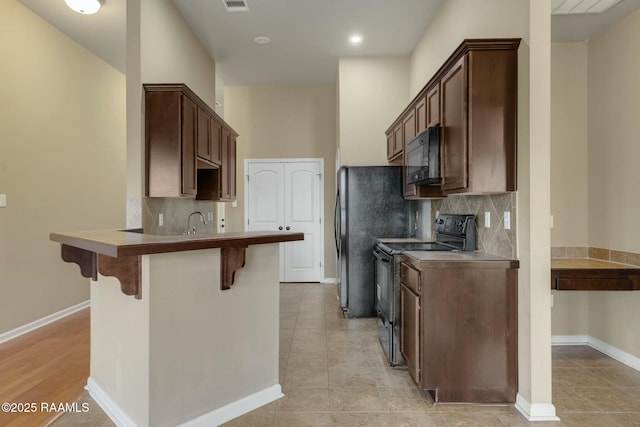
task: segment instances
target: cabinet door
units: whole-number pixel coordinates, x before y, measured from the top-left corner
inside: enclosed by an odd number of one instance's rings
[[[439,83],[427,93],[426,99],[427,109],[426,116],[427,127],[434,126],[440,124],[440,85]]]
[[[416,136],[415,110],[411,110],[402,120],[403,131],[404,141],[403,150],[406,150],[406,144],[412,139]]]
[[[227,200],[230,198],[229,183],[229,171],[228,173],[229,165],[228,159],[229,157],[229,146],[228,141],[230,135],[228,131],[223,128],[221,133],[222,137],[221,142],[221,164],[219,173],[220,179],[220,199]]]
[[[394,132],[392,131],[386,135],[387,137],[387,156],[388,160],[391,160],[394,156],[395,155],[394,148]]]
[[[182,96],[182,152],[182,195],[196,195],[196,175],[197,171],[196,166],[196,151],[197,113],[197,107],[195,103],[185,96]]]
[[[400,312],[401,322],[400,326],[401,334],[401,352],[412,378],[416,384],[420,385],[420,298],[405,285],[405,283],[401,283],[400,296]]]
[[[197,114],[197,156],[211,162],[212,152],[211,129],[210,125],[211,119],[208,113],[198,107]]]
[[[443,162],[441,166],[442,178],[442,188],[444,192],[450,191],[454,192],[466,189],[468,185],[468,166],[467,97],[468,91],[467,80],[467,56],[465,54],[441,80],[441,109],[442,133],[441,137]]]
[[[222,131],[222,127],[220,123],[214,118],[210,119],[211,147],[211,161],[216,164],[220,165],[221,161],[221,151]]]
[[[402,152],[403,150],[403,141],[404,143],[403,134],[403,127],[402,123],[398,123],[394,129],[393,133],[394,135],[394,152],[393,150],[394,155],[395,155]]]
[[[417,102],[415,109],[416,131],[416,135],[423,131],[428,127],[427,118],[427,98],[423,97]]]
[[[416,133],[415,120],[415,114],[413,111],[403,118],[404,143],[403,148],[405,154],[406,152],[406,148],[407,144],[411,139],[415,137]],[[412,198],[417,196],[417,186],[412,184],[408,184],[406,178],[406,163],[408,157],[404,156],[403,161],[403,196],[406,198]]]
[[[230,134],[228,138],[228,151],[227,156],[228,160],[227,164],[228,176],[228,186],[229,190],[228,193],[229,199],[234,200],[236,199],[236,137]]]

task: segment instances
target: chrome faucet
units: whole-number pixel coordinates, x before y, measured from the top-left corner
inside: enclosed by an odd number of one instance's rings
[[[194,224],[194,226],[190,228],[190,224],[191,218],[194,215],[200,215],[202,223],[206,225],[207,223],[206,219],[203,213],[199,211],[194,211],[188,216],[187,223],[187,235],[195,235],[196,233],[196,228]]]

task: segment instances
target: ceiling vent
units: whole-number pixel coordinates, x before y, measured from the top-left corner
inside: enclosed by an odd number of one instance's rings
[[[222,0],[226,10],[229,12],[248,12],[249,8],[248,3],[244,0]]]
[[[556,15],[567,14],[596,14],[604,12],[619,2],[621,0],[552,0],[552,14]]]

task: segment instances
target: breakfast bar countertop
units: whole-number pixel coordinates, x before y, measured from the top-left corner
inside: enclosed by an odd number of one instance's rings
[[[95,230],[58,233],[50,233],[50,240],[88,251],[116,258],[121,257],[217,248],[223,248],[246,247],[251,245],[304,240],[304,233],[262,231],[244,232],[208,233],[189,235],[155,235],[123,230]]]

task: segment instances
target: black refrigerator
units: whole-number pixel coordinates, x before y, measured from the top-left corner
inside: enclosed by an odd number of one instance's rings
[[[376,317],[375,304],[374,265],[373,250],[376,238],[389,237],[407,237],[409,226],[409,202],[403,199],[402,176],[402,166],[365,166],[361,167],[341,167],[337,175],[337,192],[335,212],[335,237],[338,260],[337,267],[337,288],[340,302],[346,318]]]

